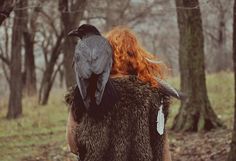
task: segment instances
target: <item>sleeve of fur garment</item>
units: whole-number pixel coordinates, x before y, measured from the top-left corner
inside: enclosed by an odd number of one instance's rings
[[[166,133],[164,141],[163,156],[163,161],[172,161],[170,152],[169,148],[168,135],[167,133]]]
[[[79,125],[75,122],[71,113],[71,112],[70,110],[68,117],[67,126],[66,131],[67,143],[69,147],[69,150],[73,153],[77,155],[78,153],[78,149],[76,145],[76,131],[75,133],[76,126],[77,126]]]

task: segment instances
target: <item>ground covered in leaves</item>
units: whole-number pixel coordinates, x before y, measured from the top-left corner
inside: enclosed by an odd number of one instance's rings
[[[220,130],[215,130],[207,133],[203,133],[203,132],[198,134],[192,133],[176,133],[170,132],[170,148],[173,161],[226,161],[229,150],[229,146],[231,138],[231,130],[226,129],[222,129]]]
[[[20,118],[16,120],[6,120],[5,118],[7,107],[7,98],[1,99],[0,104],[0,161],[76,161],[76,157],[68,152],[67,146],[65,140],[65,130],[68,111],[64,102],[63,99],[65,93],[64,89],[59,91],[52,91],[55,93],[51,95],[49,104],[46,106],[38,106],[36,98],[25,98],[23,104],[23,111],[24,115]],[[176,133],[172,131],[169,131],[170,148],[173,161],[222,161],[226,160],[231,138],[231,130],[233,118],[233,88],[233,73],[221,73],[207,76],[207,84],[210,100],[213,108],[219,117],[228,128],[220,129],[208,132],[192,133]],[[170,111],[170,116],[167,125],[169,129],[173,122],[174,117],[178,111],[179,103],[178,101],[173,101]],[[177,87],[179,83],[177,78],[169,81]]]
[[[171,138],[170,141],[170,148],[173,161],[223,161],[227,160],[227,154],[228,154],[231,135],[231,131],[226,129],[217,130],[206,133],[195,134],[193,133],[175,133],[171,132],[169,133]],[[44,145],[39,147],[40,151],[41,151],[38,155],[34,156],[29,156],[21,159],[21,161],[76,161],[76,158],[65,149],[61,148],[61,143],[59,142],[57,143]]]

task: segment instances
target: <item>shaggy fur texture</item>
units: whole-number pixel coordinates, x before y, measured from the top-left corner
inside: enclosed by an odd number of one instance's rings
[[[165,119],[166,117],[167,119],[169,103],[169,97],[162,94],[158,89],[150,87],[150,86],[136,79],[136,77],[131,77],[127,78],[118,78],[110,80],[120,95],[120,101],[113,107],[103,110],[99,113],[87,113],[84,109],[79,107],[76,100],[76,96],[79,92],[77,88],[73,89],[66,97],[66,101],[71,105],[72,114],[78,124],[76,131],[76,143],[78,147],[80,157],[82,161],[162,161],[163,157],[163,153],[164,135],[160,136],[156,130],[156,119],[161,100],[163,99]]]

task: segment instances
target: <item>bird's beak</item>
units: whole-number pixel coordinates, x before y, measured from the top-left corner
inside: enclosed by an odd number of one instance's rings
[[[77,36],[78,34],[77,30],[75,29],[71,31],[70,31],[67,36]]]

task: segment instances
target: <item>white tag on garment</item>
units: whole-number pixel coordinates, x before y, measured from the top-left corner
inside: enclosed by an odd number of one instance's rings
[[[160,105],[159,110],[157,116],[157,132],[161,135],[163,135],[164,131],[164,124],[165,120],[163,110],[163,105],[161,102],[161,107]]]

